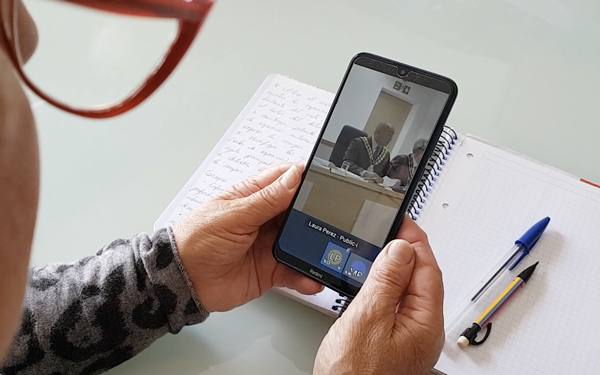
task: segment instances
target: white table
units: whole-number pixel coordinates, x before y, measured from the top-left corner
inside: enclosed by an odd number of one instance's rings
[[[141,231],[151,232],[153,222],[181,188],[269,73],[281,73],[335,92],[351,56],[360,51],[373,52],[452,77],[459,85],[459,97],[448,123],[460,131],[473,133],[595,182],[600,182],[597,151],[600,134],[598,111],[600,100],[600,5],[594,0],[558,0],[454,1],[262,0],[250,1],[220,0],[187,57],[169,81],[143,106],[129,114],[109,121],[88,121],[66,115],[35,101],[42,154],[42,195],[33,259],[34,265],[55,261],[70,261],[92,253],[116,237],[129,237]],[[115,374],[303,374],[311,371],[315,353],[332,320],[280,296],[272,294],[229,313],[214,315],[205,323],[160,340],[142,354],[111,372]]]

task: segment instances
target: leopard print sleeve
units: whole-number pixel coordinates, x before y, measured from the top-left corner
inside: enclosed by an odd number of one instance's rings
[[[209,316],[198,300],[178,256],[171,228],[158,230],[152,237],[141,234],[129,240],[116,240],[100,250],[97,254],[69,264],[55,264],[32,269],[26,294],[21,327],[9,351],[7,359],[0,371],[3,375],[24,374],[98,374],[116,366],[139,353],[160,337],[168,333],[177,333],[185,326],[202,322]]]

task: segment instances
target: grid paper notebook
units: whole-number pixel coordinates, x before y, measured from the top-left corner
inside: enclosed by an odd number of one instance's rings
[[[418,218],[418,222],[427,233],[444,275],[445,291],[446,344],[436,369],[447,374],[591,374],[597,371],[600,348],[600,327],[593,322],[600,313],[600,233],[600,189],[562,172],[505,149],[491,145],[473,136],[461,137],[452,151]],[[524,269],[539,260],[539,265],[527,284],[492,320],[492,331],[485,344],[461,349],[455,344],[462,331],[467,328],[497,295]],[[505,272],[478,302],[465,310],[462,306],[473,296],[473,287],[487,275],[508,252],[516,240],[532,225],[548,215],[551,219],[550,224],[535,247],[515,270]]]

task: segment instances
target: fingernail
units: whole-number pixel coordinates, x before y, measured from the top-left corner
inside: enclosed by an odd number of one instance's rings
[[[388,251],[388,256],[392,257],[402,264],[409,264],[412,260],[414,255],[414,251],[410,245],[407,245],[405,241],[401,241],[395,240],[390,243],[390,247]]]
[[[294,165],[293,165],[282,175],[281,180],[282,185],[288,189],[292,189],[293,188],[297,185],[300,179],[300,175],[298,172],[298,168]]]

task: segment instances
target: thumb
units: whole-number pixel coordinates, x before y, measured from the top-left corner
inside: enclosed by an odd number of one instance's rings
[[[411,244],[404,240],[394,240],[387,245],[377,257],[370,271],[366,281],[356,297],[366,299],[362,303],[372,307],[379,314],[392,314],[396,312],[396,308],[400,301],[411,280],[415,261],[415,255],[414,250]]]
[[[286,210],[289,206],[298,188],[301,178],[301,173],[299,169],[296,165],[292,165],[288,170],[275,181],[258,191],[243,199],[243,211],[253,216],[253,224],[259,226],[267,222]]]

